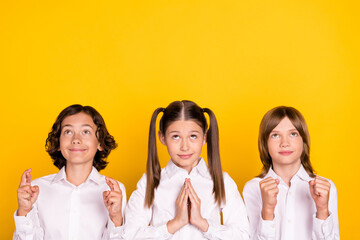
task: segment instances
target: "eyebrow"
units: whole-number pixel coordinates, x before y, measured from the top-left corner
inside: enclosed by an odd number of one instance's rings
[[[292,129],[286,130],[288,131],[295,131],[293,130],[297,131],[299,131],[295,128]],[[274,131],[271,131],[271,133],[273,132],[277,132],[276,133],[281,131],[272,130]]]
[[[192,133],[200,133],[200,132],[196,130],[193,130],[188,132]],[[180,131],[173,131],[169,132],[169,134],[174,133],[180,133]]]
[[[73,127],[73,125],[69,124],[65,124],[67,125],[64,125],[60,128],[63,129],[65,127]],[[89,124],[84,124],[80,126],[83,127],[89,127],[93,129],[93,127]]]

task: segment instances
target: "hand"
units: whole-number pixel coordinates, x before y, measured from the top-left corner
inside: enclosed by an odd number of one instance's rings
[[[17,216],[26,216],[31,210],[33,205],[37,199],[37,198],[39,194],[39,187],[37,186],[31,186],[31,176],[30,171],[31,173],[32,169],[28,169],[26,170],[25,170],[21,177],[21,181],[19,187],[17,191],[18,207]]]
[[[310,192],[312,197],[314,200],[317,210],[316,217],[320,219],[325,220],[329,215],[328,205],[329,199],[330,188],[331,186],[330,182],[325,179],[318,176],[316,176],[314,180],[309,181]]]
[[[167,224],[167,228],[169,233],[173,234],[188,223],[189,221],[188,208],[189,190],[185,180],[185,182],[183,186],[180,191],[180,192],[176,201],[176,215],[174,219],[170,220]]]
[[[103,194],[104,203],[109,213],[110,218],[116,227],[121,226],[123,221],[122,216],[122,192],[119,185],[117,181],[111,178],[107,177],[105,177],[107,185],[109,186],[111,190],[109,191],[104,191]]]
[[[273,220],[274,218],[274,212],[277,202],[277,196],[279,192],[278,185],[280,181],[278,179],[274,179],[271,177],[269,177],[259,182],[261,192],[262,202],[262,216],[263,220]]]
[[[186,179],[186,184],[188,185],[189,189],[189,196],[190,202],[189,206],[190,218],[190,223],[198,228],[203,232],[207,232],[209,225],[206,219],[204,219],[201,215],[201,201],[199,197],[197,195],[191,183],[190,179]]]

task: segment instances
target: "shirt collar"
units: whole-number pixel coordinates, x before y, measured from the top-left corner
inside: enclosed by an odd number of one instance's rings
[[[293,177],[291,181],[296,178],[300,178],[301,180],[309,182],[311,180],[313,180],[306,171],[302,164],[301,165],[299,169],[295,175]],[[271,167],[268,172],[264,178],[264,179],[268,177],[272,177],[272,178],[281,180],[281,177],[277,175]]]
[[[89,175],[86,181],[90,180],[96,183],[96,184],[100,184],[102,179],[102,175],[97,171],[95,167],[92,167],[92,170]],[[53,183],[54,183],[58,182],[62,180],[66,180],[66,177],[65,166],[60,169],[60,170],[56,175],[52,182]]]
[[[209,172],[208,167],[203,158],[202,157],[197,165],[197,166],[194,167],[190,173],[190,175],[196,174],[197,173],[206,178],[212,179],[211,178],[211,176]],[[177,174],[177,173],[184,172],[187,174],[187,171],[175,165],[172,160],[170,160],[165,168],[165,170],[167,173],[169,178],[170,178]]]

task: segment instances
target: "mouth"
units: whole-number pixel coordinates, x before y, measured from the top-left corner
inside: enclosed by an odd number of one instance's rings
[[[286,156],[293,154],[292,153],[294,152],[292,151],[282,151],[278,153],[281,155]]]
[[[180,154],[182,155],[177,155],[182,159],[188,159],[194,154]]]
[[[69,149],[70,152],[83,152],[87,150],[85,149],[79,149],[75,148],[77,149]]]

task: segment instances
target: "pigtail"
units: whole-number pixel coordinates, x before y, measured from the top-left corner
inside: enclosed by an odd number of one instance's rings
[[[149,207],[153,204],[154,197],[154,191],[158,186],[160,182],[161,173],[161,169],[158,157],[156,142],[156,121],[157,117],[160,112],[164,111],[164,108],[157,108],[154,112],[152,116],[149,131],[148,149],[147,168],[147,181],[145,199],[145,207],[151,208]]]
[[[215,195],[215,200],[219,205],[226,202],[225,189],[222,169],[220,157],[219,146],[219,134],[217,121],[214,113],[208,108],[204,108],[203,111],[209,115],[210,120],[210,124],[209,129],[207,133],[207,150],[209,169],[211,175],[214,183],[213,192]]]

